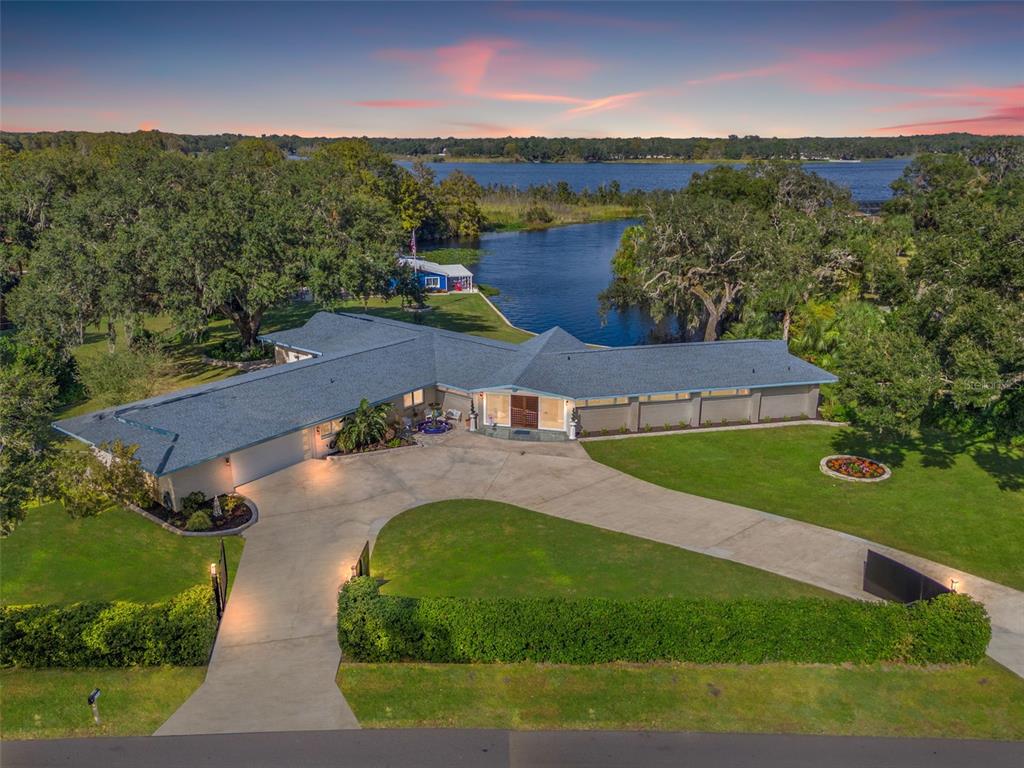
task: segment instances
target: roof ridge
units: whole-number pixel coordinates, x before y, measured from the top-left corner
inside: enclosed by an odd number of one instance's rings
[[[572,353],[588,353],[627,350],[641,350],[675,348],[689,348],[720,345],[751,343],[764,344],[786,344],[788,350],[788,343],[782,339],[721,339],[723,340],[692,342],[681,342],[646,344],[622,346],[607,346],[596,349],[588,347],[584,349],[571,350]],[[545,353],[546,354],[565,354],[565,352]]]

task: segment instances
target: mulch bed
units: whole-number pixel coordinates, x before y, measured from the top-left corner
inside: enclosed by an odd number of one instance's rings
[[[203,504],[201,508],[210,513],[212,527],[208,530],[216,532],[221,531],[228,532],[249,522],[253,516],[253,511],[244,501],[230,513],[222,509],[222,515],[218,518],[213,517],[213,500],[211,499]],[[146,507],[146,511],[178,529],[186,531],[187,516],[181,512],[170,510],[155,502]]]

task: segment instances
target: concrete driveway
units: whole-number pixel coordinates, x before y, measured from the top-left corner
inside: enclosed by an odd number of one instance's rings
[[[891,555],[946,583],[957,577],[961,589],[984,601],[993,619],[994,635],[989,654],[1024,676],[1024,593],[840,532],[652,485],[590,460],[582,447],[574,443],[521,443],[456,432],[419,447],[333,460],[309,460],[239,488],[257,503],[261,520],[244,534],[247,541],[205,683],[158,731],[158,735],[356,728],[359,724],[333,681],[341,655],[336,640],[336,595],[366,541],[373,538],[388,519],[413,506],[450,498],[486,498],[744,563],[856,598],[873,599],[859,588],[867,546]]]

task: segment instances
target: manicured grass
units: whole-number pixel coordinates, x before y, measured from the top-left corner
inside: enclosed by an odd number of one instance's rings
[[[150,602],[165,600],[192,586],[209,581],[209,564],[219,558],[219,539],[215,537],[186,537],[175,535],[134,513],[120,508],[112,508],[93,518],[72,519],[55,502],[28,509],[27,517],[10,536],[0,540],[2,579],[0,583],[0,601],[10,604],[41,603],[67,603],[91,600],[127,600]],[[230,575],[234,574],[242,554],[243,540],[237,536],[225,537]]]
[[[418,254],[420,258],[440,264],[455,264],[470,265],[478,262],[482,252],[479,248],[446,247],[426,250],[421,250]]]
[[[1019,589],[1024,587],[1024,558],[1020,552],[1024,534],[1024,454],[981,443],[965,444],[936,433],[895,444],[882,444],[848,429],[803,426],[585,442],[590,457],[640,478],[665,487],[738,504],[862,536]],[[892,478],[881,483],[853,483],[827,477],[818,468],[820,458],[833,453],[852,453],[883,461],[892,468]]]
[[[844,667],[777,665],[705,667],[679,664],[568,666],[528,665],[341,664],[338,683],[363,727],[435,727],[533,729],[604,729],[821,733],[856,735],[1024,739],[1024,681],[989,660],[977,667],[920,668],[900,667]]]
[[[430,296],[426,303],[434,308],[427,312],[415,313],[402,310],[398,298],[386,302],[372,300],[366,313],[406,322],[420,322],[425,325],[515,343],[520,343],[532,338],[532,334],[509,325],[496,313],[481,295],[473,293],[453,293]],[[361,301],[347,301],[339,308],[345,311],[363,312]]]
[[[103,669],[16,669],[0,670],[0,732],[4,739],[65,738],[96,736],[126,736],[151,735],[191,694],[203,681],[205,668],[158,667],[153,668]],[[96,687],[101,689],[99,704],[101,722],[97,726],[93,721],[91,710],[86,701],[88,694]]]
[[[371,575],[387,580],[383,593],[416,596],[510,597],[515,596],[597,596],[622,599],[639,596],[708,597],[835,597],[832,593],[747,566],[639,538],[557,518],[506,504],[480,500],[455,500],[429,504],[409,510],[389,521],[379,533],[371,558]]]

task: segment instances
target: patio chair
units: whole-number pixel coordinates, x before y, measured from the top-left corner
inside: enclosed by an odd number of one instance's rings
[[[461,422],[462,414],[460,410],[456,409],[450,409],[445,412],[445,420],[451,420],[457,422]]]

